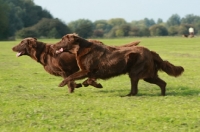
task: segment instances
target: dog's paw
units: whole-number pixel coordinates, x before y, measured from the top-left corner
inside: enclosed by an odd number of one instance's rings
[[[87,80],[82,83],[84,86],[84,87],[88,87],[89,85],[87,82]]]
[[[98,83],[96,88],[103,88],[103,86],[99,83],[99,85]]]
[[[76,84],[75,87],[75,88],[79,88],[82,87],[82,84],[78,83],[80,84]]]
[[[59,87],[62,87],[66,85],[65,81],[62,81],[59,85]]]

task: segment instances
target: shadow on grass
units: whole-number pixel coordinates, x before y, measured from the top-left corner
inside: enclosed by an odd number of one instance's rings
[[[179,87],[174,89],[170,89],[167,93],[166,91],[167,95],[172,96],[200,96],[200,89],[198,88],[193,88],[181,86]]]
[[[181,86],[180,87],[168,89],[167,87],[166,90],[166,96],[200,96],[200,89],[196,88],[193,88]],[[125,90],[121,89],[119,90],[104,90],[96,91],[94,92],[101,93],[112,93],[114,97],[115,96],[123,96],[129,93],[131,91],[129,90]],[[162,96],[159,94],[161,93],[160,90],[161,89],[153,90],[154,92],[149,91],[151,90],[146,91],[142,90],[139,89],[138,94],[136,96]]]

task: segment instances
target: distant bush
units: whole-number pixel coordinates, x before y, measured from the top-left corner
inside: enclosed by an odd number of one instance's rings
[[[157,24],[155,25],[154,25],[149,28],[150,32],[150,35],[153,36],[167,36],[168,35],[168,31],[167,28],[162,25]]]
[[[63,23],[58,19],[54,19],[44,18],[41,20],[36,24],[31,27],[25,28],[24,27],[21,31],[20,29],[16,34],[16,36],[21,38],[28,37],[38,37],[55,38],[60,38],[65,35],[65,34],[70,33],[70,29]]]

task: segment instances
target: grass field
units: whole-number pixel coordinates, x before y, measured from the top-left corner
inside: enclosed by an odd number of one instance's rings
[[[16,53],[11,50],[12,47],[20,42],[20,40],[14,41],[0,41],[1,52],[0,53],[0,132],[45,132],[49,131],[56,132],[140,132],[200,132],[200,38],[196,37],[191,39],[178,37],[157,37],[153,38],[132,38],[110,39],[101,39],[105,44],[118,45],[141,39],[140,45],[146,47],[159,53],[162,58],[169,61],[174,64],[183,66],[185,70],[182,76],[177,78],[171,77],[164,73],[160,72],[159,76],[167,82],[166,95],[165,97],[160,96],[160,89],[155,85],[147,83],[142,80],[139,83],[139,92],[137,96],[131,97],[119,97],[129,93],[130,89],[130,82],[127,75],[116,77],[106,81],[98,80],[103,86],[103,89],[96,89],[92,87],[85,87],[75,90],[75,93],[71,94],[68,93],[67,87],[58,88],[58,84],[62,81],[62,78],[53,76],[44,71],[43,67],[29,57],[25,56],[18,58],[14,57]],[[60,40],[47,40],[43,39],[42,42],[54,43]]]

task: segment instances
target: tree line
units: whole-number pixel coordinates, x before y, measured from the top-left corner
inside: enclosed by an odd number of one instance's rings
[[[68,33],[76,33],[85,38],[93,37],[94,38],[100,38],[104,37],[111,38],[117,37],[136,36],[176,36],[186,34],[188,34],[188,28],[193,27],[195,30],[195,34],[200,34],[200,16],[189,14],[182,18],[178,14],[174,14],[165,22],[160,18],[156,21],[152,19],[146,18],[139,20],[134,20],[130,22],[126,22],[123,18],[113,18],[109,20],[97,20],[93,22],[87,19],[79,19],[66,24],[62,21],[52,16],[49,11],[42,9],[42,7],[34,4],[33,0],[0,0],[0,40],[12,39],[17,37],[18,38],[24,38],[29,36],[42,38],[60,38],[64,35]]]

